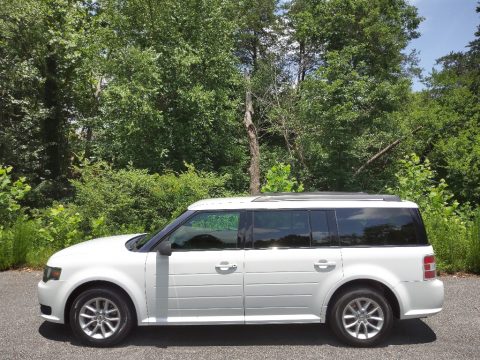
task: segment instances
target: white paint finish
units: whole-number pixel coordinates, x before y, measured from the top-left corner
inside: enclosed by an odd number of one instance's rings
[[[370,247],[366,248],[354,247],[346,247],[341,249],[343,261],[344,278],[330,289],[322,308],[322,322],[326,314],[328,301],[338,288],[349,282],[363,279],[374,280],[383,284],[391,290],[398,300],[401,318],[423,317],[421,316],[405,316],[405,314],[415,309],[418,304],[427,299],[428,306],[424,308],[441,308],[443,301],[443,284],[440,280],[428,281],[423,281],[423,259],[425,255],[433,254],[433,248],[429,246],[413,246],[409,247]]]
[[[285,314],[280,314],[276,313],[275,315],[253,315],[246,316],[246,323],[251,324],[272,324],[295,323],[318,323],[321,319],[317,316],[309,314],[297,314],[293,315]]]
[[[243,322],[243,286],[244,250],[220,250],[218,251],[174,251],[170,257],[160,255],[156,253],[149,253],[146,265],[146,290],[150,321],[156,324],[187,323],[222,323]],[[235,265],[235,268],[227,269],[230,265]],[[181,319],[185,317],[190,320]],[[222,270],[223,266],[226,270]]]
[[[330,286],[342,279],[342,265],[340,248],[313,248],[311,249],[279,249],[245,250],[245,323],[260,323],[263,316],[265,323],[288,321],[294,317],[296,322],[309,321],[313,319],[320,320],[321,306]],[[336,262],[336,266],[325,269],[316,268],[315,263],[322,260]]]
[[[267,296],[273,293],[278,293],[285,292],[291,295],[297,295],[308,294],[311,290],[312,286],[317,285],[317,282],[311,282],[309,283],[288,283],[266,284],[254,284],[250,283],[249,285],[245,287],[245,295]],[[295,273],[291,273],[292,277],[296,274]],[[312,277],[318,274],[312,274],[311,273]]]
[[[70,294],[79,286],[90,281],[107,281],[118,285],[128,294],[134,303],[140,325],[169,324],[198,324],[281,323],[324,322],[328,301],[339,287],[351,281],[362,279],[374,280],[386,285],[399,300],[401,319],[429,316],[440,311],[443,305],[443,283],[438,280],[423,281],[423,257],[434,252],[430,246],[351,248],[275,249],[264,250],[174,251],[171,257],[161,256],[154,252],[149,253],[129,252],[124,243],[135,235],[126,235],[88,241],[58,252],[49,260],[48,265],[62,268],[61,278],[57,281],[40,282],[38,286],[39,303],[52,307],[52,315],[42,317],[49,321],[63,323],[65,304]],[[298,201],[252,202],[253,198],[219,199],[203,201],[192,205],[191,209],[217,210],[222,209],[255,209],[389,207],[416,208],[415,204],[408,202],[360,201]],[[324,260],[336,265],[324,267],[314,264]],[[231,264],[236,264],[236,268],[226,269]]]
[[[418,281],[423,280],[423,256],[433,254],[433,250],[431,246],[412,246],[394,247],[380,246],[378,247],[345,247],[341,249],[342,253],[345,278],[361,275],[372,275],[384,279],[391,284],[395,284],[400,281]]]
[[[38,286],[39,303],[52,307],[52,316],[60,323],[64,323],[64,310],[68,297],[77,287],[91,281],[106,281],[118,285],[129,295],[133,302],[140,322],[147,319],[147,313],[144,284],[146,253],[131,252],[126,249],[125,242],[136,235],[123,235],[88,241],[72,246],[54,254],[48,261],[48,266],[59,267],[63,270],[59,281],[50,280],[46,283],[40,282]],[[50,319],[42,315],[46,320]]]
[[[225,287],[229,286],[228,287],[229,294],[232,296],[239,296],[243,297],[243,284],[235,285],[228,284],[220,285],[218,283],[214,285],[190,285],[180,286],[177,281],[175,288],[174,296],[179,298],[196,297],[220,297],[224,296],[225,292]],[[168,288],[162,288],[159,292],[164,293],[170,289],[171,294],[173,297],[173,289],[171,286]],[[173,276],[170,276],[170,283],[172,283]],[[243,281],[240,278],[239,281]],[[185,281],[181,282],[185,284]],[[222,281],[226,283],[228,281]]]
[[[302,283],[311,285],[318,283],[318,274],[310,269],[310,271],[298,272],[280,271],[276,272],[272,271],[268,273],[268,282],[266,282],[265,277],[265,272],[246,272],[245,277],[249,286],[255,285],[257,284],[262,286],[272,284],[286,285],[290,284],[299,285],[299,276],[301,275],[302,279]],[[245,290],[247,294],[250,290],[247,286]],[[291,261],[285,260],[289,263]],[[313,270],[313,263],[312,268]]]
[[[244,320],[243,314],[240,316],[215,316],[211,315],[205,316],[185,316],[185,315],[178,317],[170,317],[161,322],[162,325],[196,325],[200,324],[217,325],[242,324],[243,324]]]
[[[432,280],[407,282],[401,282],[395,287],[395,291],[399,293],[399,297],[402,299],[403,305],[403,310],[401,313],[401,319],[405,319],[430,316],[440,312],[443,306],[444,294],[444,289],[443,282],[437,279]]]
[[[344,200],[340,201],[316,200],[280,201],[253,201],[258,197],[241,197],[237,198],[229,198],[207,199],[196,202],[188,207],[189,210],[205,210],[252,209],[305,209],[322,208],[326,209],[345,208],[419,208],[415,203],[407,201],[395,202],[397,201],[367,200]]]

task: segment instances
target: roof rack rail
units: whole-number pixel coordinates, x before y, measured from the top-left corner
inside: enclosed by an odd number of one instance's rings
[[[369,201],[388,201],[397,202],[402,200],[398,196],[385,194],[370,194],[362,192],[305,192],[301,193],[264,193],[253,200],[253,202],[264,202],[287,201],[344,201],[348,200]]]

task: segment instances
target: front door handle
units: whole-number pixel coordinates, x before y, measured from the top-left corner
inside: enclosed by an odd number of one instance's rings
[[[325,269],[332,269],[336,267],[336,262],[332,261],[322,260],[317,261],[319,262],[314,263],[314,267],[324,270]]]
[[[233,270],[237,269],[237,265],[235,264],[223,263],[223,262],[214,266],[218,270],[222,271]]]

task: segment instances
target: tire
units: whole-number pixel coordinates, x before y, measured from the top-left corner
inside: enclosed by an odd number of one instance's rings
[[[93,288],[85,291],[78,296],[74,301],[70,310],[70,325],[75,336],[83,343],[87,345],[99,347],[105,347],[115,345],[124,339],[132,329],[134,325],[134,316],[128,300],[122,293],[114,289],[108,288]]]
[[[393,313],[390,305],[382,293],[372,288],[362,287],[357,287],[345,291],[338,296],[330,312],[328,321],[332,330],[341,341],[349,345],[357,347],[369,347],[374,346],[384,340],[391,330],[393,323]]]

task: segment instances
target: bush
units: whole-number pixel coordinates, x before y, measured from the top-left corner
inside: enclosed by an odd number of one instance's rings
[[[78,212],[76,212],[74,208],[65,206],[61,204],[55,204],[55,205],[40,212],[35,214],[35,218],[38,229],[38,234],[32,247],[39,249],[52,249],[52,251],[57,251],[77,243],[83,241],[85,235],[80,229],[82,218]]]
[[[298,182],[295,178],[291,177],[291,168],[289,164],[279,163],[269,169],[266,175],[266,183],[262,186],[261,191],[264,192],[304,192],[303,184]]]
[[[387,191],[397,194],[403,199],[414,201],[419,205],[430,242],[435,250],[439,269],[449,272],[465,270],[478,259],[478,250],[474,250],[479,240],[475,237],[473,223],[470,216],[471,211],[468,205],[461,206],[458,202],[453,199],[453,194],[449,191],[447,183],[442,179],[435,183],[435,172],[431,169],[428,158],[422,163],[417,155],[413,154],[401,161],[401,170],[396,174],[398,186]]]
[[[0,231],[0,270],[23,265],[27,263],[27,256],[37,236],[38,230],[35,222],[21,217],[19,217],[13,224],[11,227],[4,229]]]
[[[100,162],[95,164],[84,164],[78,170],[78,179],[71,182],[76,192],[73,202],[66,204],[57,203],[50,207],[26,212],[18,202],[30,189],[23,178],[13,182],[10,177],[11,168],[0,167],[0,212],[3,216],[0,221],[0,270],[23,265],[42,266],[54,252],[88,239],[120,233],[135,233],[155,230],[162,227],[185,210],[189,204],[203,198],[212,197],[228,196],[225,186],[229,176],[219,176],[213,173],[199,172],[187,164],[187,171],[178,175],[172,172],[161,175],[157,174],[150,174],[145,170],[131,169],[115,170],[105,163]]]
[[[8,167],[0,166],[0,227],[11,224],[20,214],[21,216],[22,209],[19,202],[31,189],[29,185],[25,183],[25,178],[22,177],[15,181],[11,180],[11,175],[12,167]]]
[[[187,171],[178,175],[172,172],[161,175],[157,174],[150,174],[145,170],[132,169],[114,170],[104,162],[94,164],[85,164],[79,168],[80,179],[72,181],[75,191],[74,208],[82,217],[82,227],[87,233],[106,234],[152,231],[161,227],[186,210],[188,205],[203,198],[224,196],[229,195],[225,188],[228,177],[205,172],[198,172],[191,166],[187,166]]]
[[[13,266],[12,244],[12,240],[9,232],[3,229],[0,229],[0,270],[4,270],[9,268]]]
[[[480,273],[480,209],[477,209],[474,215],[473,220],[470,225],[468,231],[469,229],[469,244],[470,250],[468,258],[468,270],[476,273]]]

